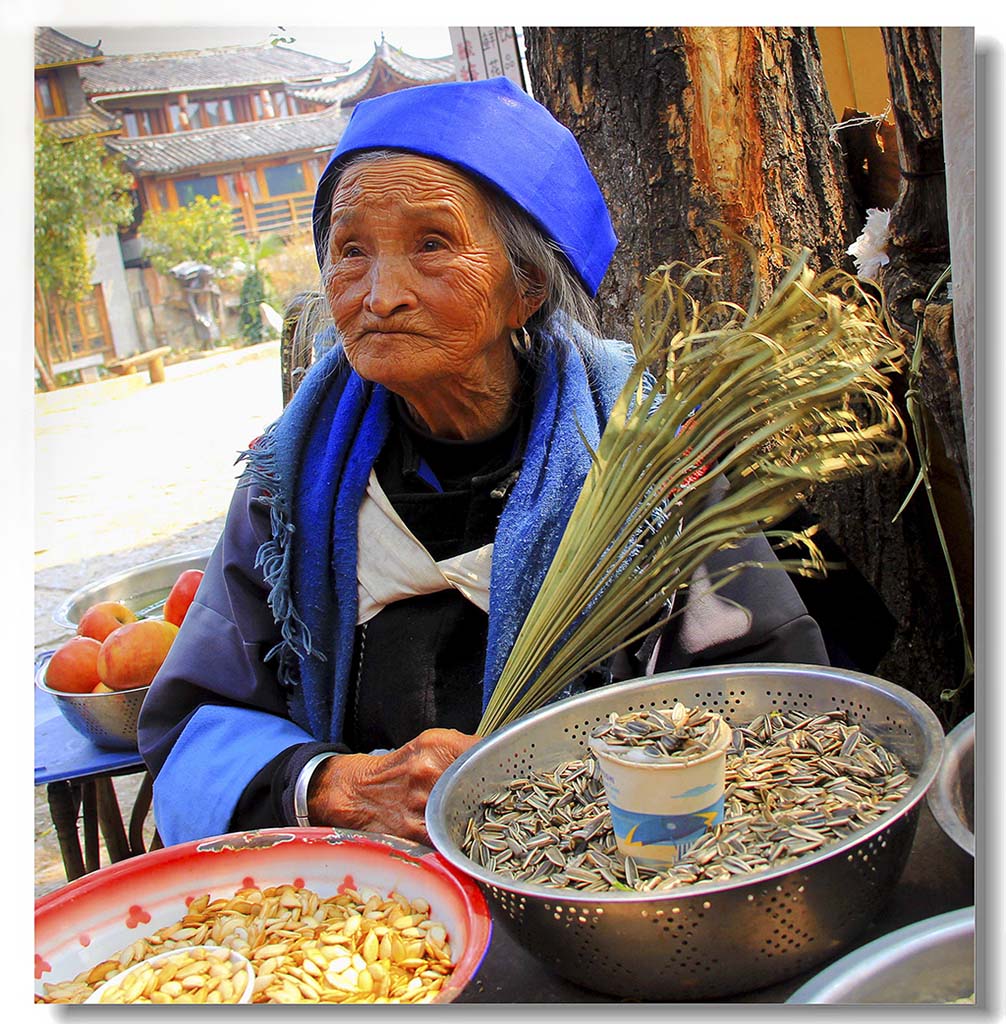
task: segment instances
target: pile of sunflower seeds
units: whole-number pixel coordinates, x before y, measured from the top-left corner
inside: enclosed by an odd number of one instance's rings
[[[669,711],[657,709],[623,714],[611,713],[606,723],[591,731],[591,737],[601,741],[622,759],[646,762],[661,761],[684,762],[704,754],[717,738],[721,720],[719,716],[705,708],[689,708],[677,701]]]
[[[467,824],[461,850],[473,861],[494,872],[521,881],[588,892],[617,890],[664,891],[703,881],[721,881],[778,866],[801,855],[850,836],[898,804],[913,783],[899,758],[849,723],[844,709],[809,715],[796,709],[759,715],[747,725],[732,729],[732,743],[727,752],[724,819],[669,869],[640,864],[617,851],[602,779],[594,757],[564,762],[551,771],[532,771],[527,778],[516,779],[486,800]]]
[[[35,994],[35,1003],[82,1003],[100,985],[134,964],[171,949],[207,944],[234,950],[251,961],[255,974],[252,1003],[431,1003],[455,969],[446,925],[432,918],[430,904],[421,897],[408,898],[393,891],[386,895],[369,887],[351,888],[344,885],[336,895],[323,898],[311,889],[282,884],[262,889],[253,886],[237,890],[232,898],[198,896],[187,905],[184,916],[146,937],[138,937],[121,951],[65,981],[43,983],[44,995]],[[185,1001],[200,1002],[195,991]],[[184,1001],[181,992],[174,1002]]]

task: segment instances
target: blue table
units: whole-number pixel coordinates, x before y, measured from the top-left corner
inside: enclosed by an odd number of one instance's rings
[[[144,852],[143,825],[151,803],[151,779],[146,775],[135,800],[127,833],[111,778],[146,771],[138,751],[109,750],[98,746],[75,730],[65,719],[52,696],[35,687],[35,786],[46,785],[50,812],[58,837],[67,879],[72,880],[100,867],[98,836],[99,828],[112,862]],[[78,816],[83,824],[83,851],[78,830]]]

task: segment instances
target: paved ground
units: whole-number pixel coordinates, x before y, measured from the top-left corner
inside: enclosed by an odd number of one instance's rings
[[[237,473],[234,457],[282,411],[278,342],[269,342],[168,367],[166,382],[150,386],[146,378],[66,389],[35,399],[35,439],[34,652],[53,648],[67,636],[52,620],[52,611],[75,590],[126,568],[166,555],[211,547],[218,536]],[[35,896],[66,884],[58,846],[49,815],[44,786],[35,788]],[[131,807],[139,775],[114,781],[121,806]]]

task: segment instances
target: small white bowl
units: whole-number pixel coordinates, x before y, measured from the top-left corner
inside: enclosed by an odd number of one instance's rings
[[[114,1004],[119,1000],[105,998],[126,983],[130,979],[142,971],[160,967],[172,959],[183,958],[190,960],[194,957],[207,960],[230,961],[235,971],[244,968],[246,980],[244,987],[238,998],[225,1001],[238,1004],[251,1003],[255,979],[253,968],[248,959],[239,953],[222,946],[201,945],[175,948],[163,953],[139,961],[99,986],[84,1002]],[[123,1000],[131,1004],[133,999]]]

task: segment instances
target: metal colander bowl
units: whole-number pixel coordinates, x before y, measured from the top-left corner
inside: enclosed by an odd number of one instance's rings
[[[84,612],[94,604],[106,601],[119,602],[141,617],[162,615],[163,604],[179,575],[189,569],[204,569],[212,549],[180,553],[133,566],[89,584],[70,595],[53,613],[54,622],[69,632],[75,632]]]
[[[975,856],[974,811],[975,744],[975,717],[973,712],[950,731],[946,738],[943,758],[932,787],[927,794],[927,801],[933,816],[946,834],[963,850],[971,856]]]
[[[817,666],[754,664],[681,671],[628,682],[561,700],[492,734],[457,759],[434,787],[427,806],[426,825],[433,844],[449,862],[474,877],[485,891],[495,916],[520,944],[557,973],[587,988],[628,999],[677,1001],[717,998],[769,986],[806,971],[843,950],[866,928],[901,875],[913,841],[921,803],[940,763],[944,733],[934,713],[918,698],[898,686],[864,674]],[[589,893],[518,881],[480,866],[461,852],[466,825],[483,802],[509,781],[535,770],[551,771],[559,762],[584,756],[588,733],[610,713],[668,707],[678,700],[689,706],[701,705],[723,715],[733,725],[744,724],[763,712],[794,710],[816,713],[841,709],[872,738],[900,757],[914,780],[902,802],[856,834],[773,868],[722,882],[704,882],[658,894],[620,891]]]
[[[45,652],[36,665],[35,683],[40,690],[52,696],[64,717],[74,729],[100,747],[117,750],[136,750],[138,717],[142,704],[150,686],[105,693],[65,693],[46,686],[45,675],[52,652]]]

